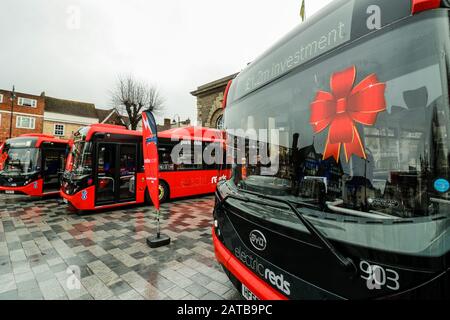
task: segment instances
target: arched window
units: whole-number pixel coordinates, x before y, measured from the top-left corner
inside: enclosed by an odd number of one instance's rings
[[[224,128],[224,120],[223,115],[220,115],[217,120],[216,123],[216,128],[220,130],[223,130]]]

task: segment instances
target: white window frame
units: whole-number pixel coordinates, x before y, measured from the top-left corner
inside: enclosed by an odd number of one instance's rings
[[[37,100],[35,99],[28,98],[22,97],[18,97],[18,105],[21,106],[36,108],[37,106]],[[31,105],[25,105],[24,102],[25,100],[29,100],[27,101],[31,102]]]
[[[3,94],[0,94],[0,103],[3,103],[3,96],[4,98]]]
[[[32,117],[24,116],[16,116],[16,128],[21,129],[25,129],[34,130],[36,126],[36,118]],[[23,118],[27,118],[30,119],[30,123],[31,125],[30,127],[22,126],[20,125]]]
[[[56,136],[61,137],[65,135],[65,126],[64,124],[56,123],[54,125],[54,131],[53,129],[54,136]],[[57,134],[57,130],[60,131],[62,131],[62,134]],[[61,129],[57,129],[57,126],[61,126],[63,128]]]

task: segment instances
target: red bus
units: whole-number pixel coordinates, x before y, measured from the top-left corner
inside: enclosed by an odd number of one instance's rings
[[[437,0],[336,0],[288,34],[243,70],[233,81],[229,89],[224,117],[228,138],[227,150],[244,155],[244,160],[236,159],[231,179],[218,184],[215,204],[213,238],[216,255],[233,283],[246,299],[428,299],[450,299],[450,114],[449,110],[450,22],[450,2]],[[270,151],[270,162],[254,161],[254,145]],[[247,132],[263,132],[252,137]],[[270,163],[270,169],[260,166]],[[271,140],[265,133],[271,131]],[[233,141],[240,141],[235,148]]]
[[[61,196],[77,210],[82,211],[111,208],[133,204],[149,203],[143,163],[142,138],[142,132],[128,130],[122,126],[95,124],[90,126],[82,128],[74,134],[74,143],[61,184]],[[162,202],[171,199],[195,195],[213,193],[219,180],[226,177],[226,171],[221,171],[218,164],[208,164],[203,161],[191,161],[197,164],[187,164],[189,159],[198,160],[198,154],[214,145],[223,146],[222,132],[217,130],[192,127],[173,129],[159,133],[160,175],[160,198]],[[179,154],[181,163],[174,163],[171,156],[173,149],[184,144],[184,151],[190,151]]]
[[[28,134],[7,140],[0,149],[0,191],[9,194],[25,194],[31,196],[45,196],[59,193],[60,182],[60,178],[64,170],[64,164],[69,150],[70,142],[49,135],[37,134]]]

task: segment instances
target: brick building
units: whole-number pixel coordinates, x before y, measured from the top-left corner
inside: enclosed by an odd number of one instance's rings
[[[19,92],[15,92],[15,97],[13,101],[12,137],[16,137],[22,134],[42,133],[43,129],[44,116],[45,100],[44,93],[39,96]],[[0,142],[2,142],[9,138],[10,130],[11,100],[12,92],[7,90],[0,90]]]
[[[87,126],[91,124],[100,123],[129,126],[129,118],[119,113],[116,108],[110,109],[97,109],[94,104],[55,98],[46,96],[44,91],[40,96],[16,92],[14,100],[12,130],[12,137],[16,137],[23,134],[38,133],[43,133],[66,139],[72,138],[73,133],[77,131],[80,127]],[[11,99],[11,92],[9,91],[0,89],[0,144],[9,138]],[[164,125],[158,125],[158,130],[162,131],[177,127],[189,126],[192,122],[188,119],[180,122],[164,119]],[[139,123],[137,130],[142,130],[142,124]]]
[[[197,98],[197,116],[198,124],[205,127],[216,128],[222,128],[223,124],[223,116],[222,103],[224,96],[224,92],[229,81],[235,78],[238,74],[234,74],[223,78],[203,85],[199,87],[194,91],[190,93]]]

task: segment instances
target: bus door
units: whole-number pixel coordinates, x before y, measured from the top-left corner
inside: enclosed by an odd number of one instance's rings
[[[97,147],[96,188],[96,205],[100,205],[108,203],[131,202],[136,200],[136,195],[135,184],[131,182],[136,180],[136,176],[137,144],[131,144],[103,143],[98,143]]]
[[[136,201],[136,183],[133,183],[138,180],[136,176],[137,172],[137,144],[122,144],[118,146],[119,148],[119,176],[118,193],[119,201],[121,202]]]
[[[44,143],[41,149],[42,164],[43,182],[43,192],[45,193],[58,191],[60,187],[60,178],[64,171],[65,163],[66,150],[66,146],[48,146]]]

